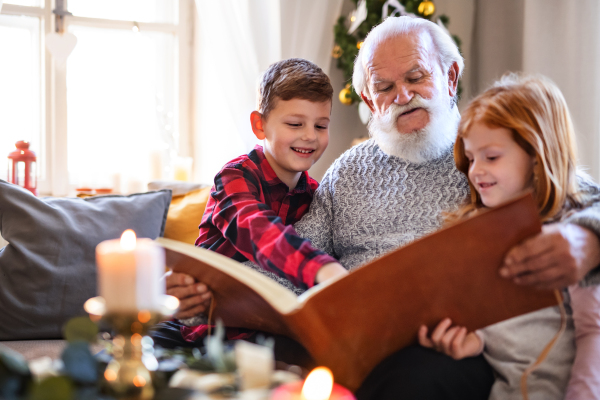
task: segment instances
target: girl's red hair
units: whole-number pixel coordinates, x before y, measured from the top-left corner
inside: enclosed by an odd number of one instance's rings
[[[469,161],[465,155],[463,139],[468,136],[470,130],[474,123],[479,122],[491,128],[505,128],[511,131],[514,139],[527,153],[535,158],[533,192],[543,222],[561,218],[566,205],[579,208],[581,204],[576,177],[576,148],[574,128],[566,102],[560,90],[550,79],[540,76],[526,76],[511,74],[505,76],[492,87],[473,100],[463,112],[454,149],[454,157],[457,168],[468,177]],[[447,219],[454,220],[483,207],[480,196],[470,181],[471,202]]]

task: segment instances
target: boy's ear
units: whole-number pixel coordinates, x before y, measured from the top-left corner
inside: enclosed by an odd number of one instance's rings
[[[264,131],[263,126],[262,114],[257,111],[253,111],[250,116],[250,119],[253,133],[254,133],[257,138],[257,139],[261,140],[265,139],[265,135]]]

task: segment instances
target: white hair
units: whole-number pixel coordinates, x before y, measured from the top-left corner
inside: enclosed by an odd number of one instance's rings
[[[458,77],[461,77],[464,67],[464,61],[456,45],[450,36],[438,25],[425,19],[411,16],[401,16],[399,17],[389,17],[383,22],[372,29],[367,36],[364,41],[355,60],[352,81],[354,87],[359,96],[364,92],[367,87],[366,55],[373,48],[390,38],[409,34],[413,32],[424,31],[428,32],[432,39],[433,43],[436,48],[439,61],[443,71],[446,73],[451,65],[456,61],[459,69]]]

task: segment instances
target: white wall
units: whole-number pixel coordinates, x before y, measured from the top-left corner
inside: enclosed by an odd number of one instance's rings
[[[600,152],[600,25],[598,21],[600,17],[600,0],[578,0],[576,6],[569,0],[525,0],[525,9],[523,13],[525,18],[523,53],[523,71],[541,73],[551,78],[562,91],[570,110],[576,130],[580,166],[584,167],[597,182],[600,177],[600,163],[597,158]]]
[[[473,53],[470,66],[473,71],[471,78],[472,96],[479,93],[508,71],[522,71],[542,74],[552,79],[562,91],[569,106],[576,130],[579,153],[579,165],[587,169],[597,182],[600,178],[600,163],[597,158],[600,151],[600,118],[598,114],[600,107],[600,27],[600,2],[593,0],[508,0],[500,1],[476,0],[475,9],[474,37],[472,48]]]
[[[523,39],[524,19],[523,14],[524,0],[507,0],[499,1],[477,0],[475,4],[472,48],[471,53],[471,59],[467,61],[472,72],[470,76],[471,98],[480,93],[506,72],[511,71],[518,71],[522,69],[523,57]]]
[[[461,100],[458,105],[461,110],[472,96],[473,91],[471,81],[474,73],[474,69],[471,63],[473,57],[472,55],[473,33],[475,13],[475,0],[435,0],[436,10],[436,16],[445,14],[449,19],[448,29],[450,33],[458,36],[462,43],[461,48],[462,54],[465,60],[465,67],[461,83],[462,89]]]

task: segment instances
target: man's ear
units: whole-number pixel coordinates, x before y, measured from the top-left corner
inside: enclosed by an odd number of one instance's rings
[[[373,104],[373,102],[365,95],[364,91],[360,94],[361,97],[367,106],[368,106],[372,113],[376,112],[375,111]]]
[[[257,139],[262,140],[266,137],[264,132],[263,125],[263,118],[262,114],[257,111],[253,111],[250,116],[250,120],[253,133],[254,133],[257,138]]]
[[[458,65],[455,61],[450,67],[448,71],[448,81],[449,95],[452,99],[456,94],[458,85],[459,69]]]

